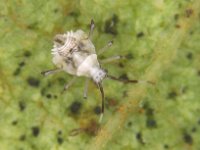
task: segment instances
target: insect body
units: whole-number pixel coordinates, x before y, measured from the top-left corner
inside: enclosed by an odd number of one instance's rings
[[[60,35],[60,34],[55,37],[54,42],[54,47],[52,50],[53,58],[53,62],[57,67],[62,69],[68,73],[77,76],[83,76],[87,77],[92,78],[94,82],[98,84],[99,83],[105,78],[106,74],[106,72],[102,69],[100,67],[99,63],[97,59],[97,55],[94,46],[86,34],[81,30],[77,30],[76,32],[72,32],[72,31],[65,33],[67,34]]]
[[[94,45],[93,44],[90,39],[94,28],[94,24],[93,19],[91,22],[89,35],[88,35],[84,32],[82,30],[78,30],[74,32],[72,31],[62,34],[57,34],[54,39],[54,45],[52,51],[53,58],[52,60],[55,65],[57,68],[55,69],[42,72],[42,74],[46,76],[47,75],[55,73],[60,71],[64,71],[72,75],[77,76],[84,76],[91,79],[96,83],[100,90],[102,98],[102,107],[101,114],[102,114],[100,119],[102,118],[104,111],[104,92],[102,84],[102,80],[105,78],[108,78],[126,83],[136,83],[139,81],[137,80],[123,80],[107,74],[107,72],[102,69],[97,58],[97,56]],[[114,57],[108,58],[104,61],[106,62],[122,58],[125,58],[120,56],[116,56]],[[106,48],[110,47],[112,45],[112,41],[99,51],[99,54],[104,52]],[[64,86],[64,90],[66,90],[74,81],[74,79]],[[86,85],[85,87],[84,94],[86,98],[87,96],[87,87]],[[88,81],[86,84],[87,85]]]

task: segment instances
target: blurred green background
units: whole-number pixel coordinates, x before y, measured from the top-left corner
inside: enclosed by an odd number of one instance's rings
[[[199,101],[200,91],[200,0],[179,0],[175,1],[165,0],[128,0],[124,1],[116,0],[33,0],[12,0],[8,1],[0,0],[0,150],[7,150],[109,150],[113,149],[118,150],[196,150],[200,149],[200,105]],[[105,46],[108,41],[114,40],[114,45],[99,58],[104,58],[120,54],[127,57],[127,59],[101,65],[111,74],[123,78],[154,81],[155,85],[142,83],[138,84],[124,84],[109,80],[103,81],[106,98],[106,110],[102,123],[98,124],[101,97],[97,88],[91,81],[89,85],[89,93],[87,101],[83,98],[84,78],[78,78],[76,83],[64,94],[60,94],[64,86],[72,77],[64,72],[47,77],[43,77],[39,72],[54,68],[52,61],[51,50],[53,43],[53,38],[56,34],[79,29],[89,32],[90,19],[94,19],[96,27],[93,36],[93,42],[97,50]]]

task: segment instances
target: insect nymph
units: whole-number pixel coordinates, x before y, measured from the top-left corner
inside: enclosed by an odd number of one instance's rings
[[[101,112],[102,116],[104,112],[104,92],[102,84],[103,79],[108,78],[119,81],[132,83],[136,83],[139,81],[135,80],[122,80],[107,74],[105,70],[101,68],[100,64],[97,58],[97,54],[95,50],[95,48],[92,42],[91,41],[91,35],[94,29],[94,21],[92,20],[91,19],[90,30],[89,34],[87,34],[81,30],[78,30],[74,32],[72,31],[62,34],[57,34],[54,39],[54,45],[52,51],[53,58],[52,60],[55,65],[57,68],[55,69],[42,72],[42,74],[46,76],[47,75],[55,73],[60,71],[64,71],[76,77],[77,76],[84,76],[88,78],[93,80],[100,90],[102,97],[102,107]],[[109,42],[104,48],[99,51],[99,53],[101,53],[107,48],[112,45],[112,42]],[[74,77],[69,83],[65,85],[64,90],[65,90],[75,81]],[[114,57],[106,59],[109,60],[113,60],[118,59],[123,57],[119,56],[116,56]],[[86,84],[84,93],[84,97],[87,97],[87,81]]]

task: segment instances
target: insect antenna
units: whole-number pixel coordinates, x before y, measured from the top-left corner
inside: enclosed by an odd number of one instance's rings
[[[95,27],[95,24],[93,19],[91,19],[90,27],[90,31],[88,36],[88,40],[89,38],[90,40]]]
[[[102,102],[101,113],[99,121],[100,123],[103,117],[104,111],[104,99],[105,99],[103,87],[101,83],[98,83],[98,86],[100,90],[102,98]]]
[[[148,83],[153,85],[156,84],[152,81],[146,81],[136,80],[122,79],[116,77],[111,75],[107,75],[107,78],[121,82],[126,83]]]

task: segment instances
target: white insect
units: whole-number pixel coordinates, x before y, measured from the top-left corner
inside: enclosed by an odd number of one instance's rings
[[[101,118],[102,118],[104,111],[104,91],[102,85],[102,80],[107,77],[108,78],[115,80],[121,81],[127,83],[136,83],[139,81],[135,80],[122,80],[112,76],[108,75],[106,71],[103,69],[101,67],[98,60],[94,45],[91,41],[91,35],[94,29],[94,22],[95,21],[91,20],[90,31],[88,36],[85,32],[81,31],[83,30],[78,30],[74,32],[72,31],[62,34],[57,34],[54,39],[54,45],[52,51],[53,58],[52,60],[55,65],[57,68],[55,69],[42,72],[42,74],[46,76],[47,75],[55,73],[60,71],[64,71],[76,77],[77,76],[84,76],[94,81],[100,89],[102,97],[102,103]],[[103,62],[107,62],[122,58],[125,58],[121,56],[113,56],[115,57],[108,58],[102,61]],[[112,41],[99,51],[99,55],[100,54],[104,52],[106,48],[110,47],[112,45]],[[65,85],[64,90],[68,89],[68,87],[72,85],[72,84],[75,80],[75,78],[73,78],[69,83]],[[88,81],[87,79],[84,94],[85,99],[87,96],[87,87]]]

